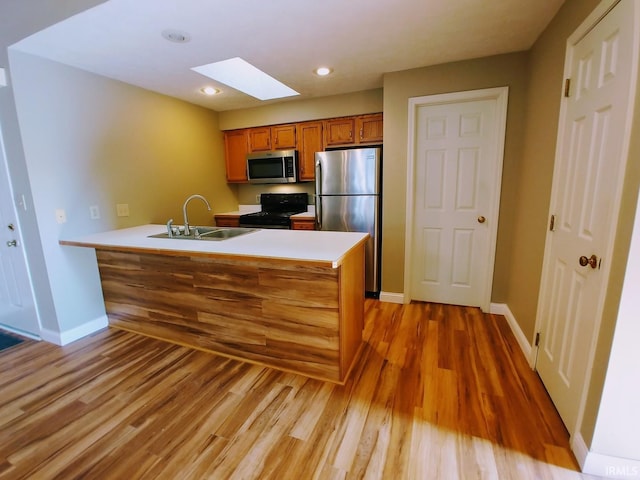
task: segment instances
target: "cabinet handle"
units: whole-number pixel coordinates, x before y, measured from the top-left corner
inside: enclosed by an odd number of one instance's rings
[[[363,128],[361,128],[360,131],[360,139],[363,139]]]

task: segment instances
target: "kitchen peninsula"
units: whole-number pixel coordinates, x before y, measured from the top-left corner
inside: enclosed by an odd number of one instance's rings
[[[366,233],[277,230],[256,230],[240,236],[220,241],[149,237],[167,231],[162,225],[146,225],[60,241],[60,245],[95,248],[106,308],[111,326],[217,354],[341,384],[345,382],[361,348],[364,311],[364,250],[367,237]]]

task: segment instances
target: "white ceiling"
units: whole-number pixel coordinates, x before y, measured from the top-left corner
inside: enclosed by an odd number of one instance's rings
[[[565,0],[220,0],[111,0],[24,39],[11,47],[219,111],[258,106],[265,103],[213,81],[191,70],[192,67],[239,56],[302,94],[289,99],[318,97],[383,87],[383,74],[436,64],[529,49]],[[188,33],[192,37],[188,43],[178,44],[167,41],[160,34],[165,29],[174,29]],[[214,97],[206,97],[198,91],[205,85],[217,86],[224,92]],[[331,66],[335,73],[322,79],[311,72],[319,65]]]

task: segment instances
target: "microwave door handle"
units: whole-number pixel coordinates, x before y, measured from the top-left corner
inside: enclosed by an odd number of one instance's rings
[[[316,213],[316,230],[322,230],[322,201],[321,197],[322,193],[321,189],[322,181],[322,173],[321,162],[318,160],[315,165],[316,187],[315,203]]]

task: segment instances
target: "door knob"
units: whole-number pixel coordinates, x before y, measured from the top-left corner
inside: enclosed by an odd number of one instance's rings
[[[589,257],[583,256],[582,255],[579,259],[579,264],[582,266],[586,266],[588,265],[593,269],[597,268],[598,264],[598,260],[597,256],[594,254]]]
[[[15,247],[17,246],[17,242],[14,238],[14,240],[8,241],[6,243],[8,247]]]
[[[486,219],[484,216],[479,216],[477,219],[478,223],[485,223]]]

